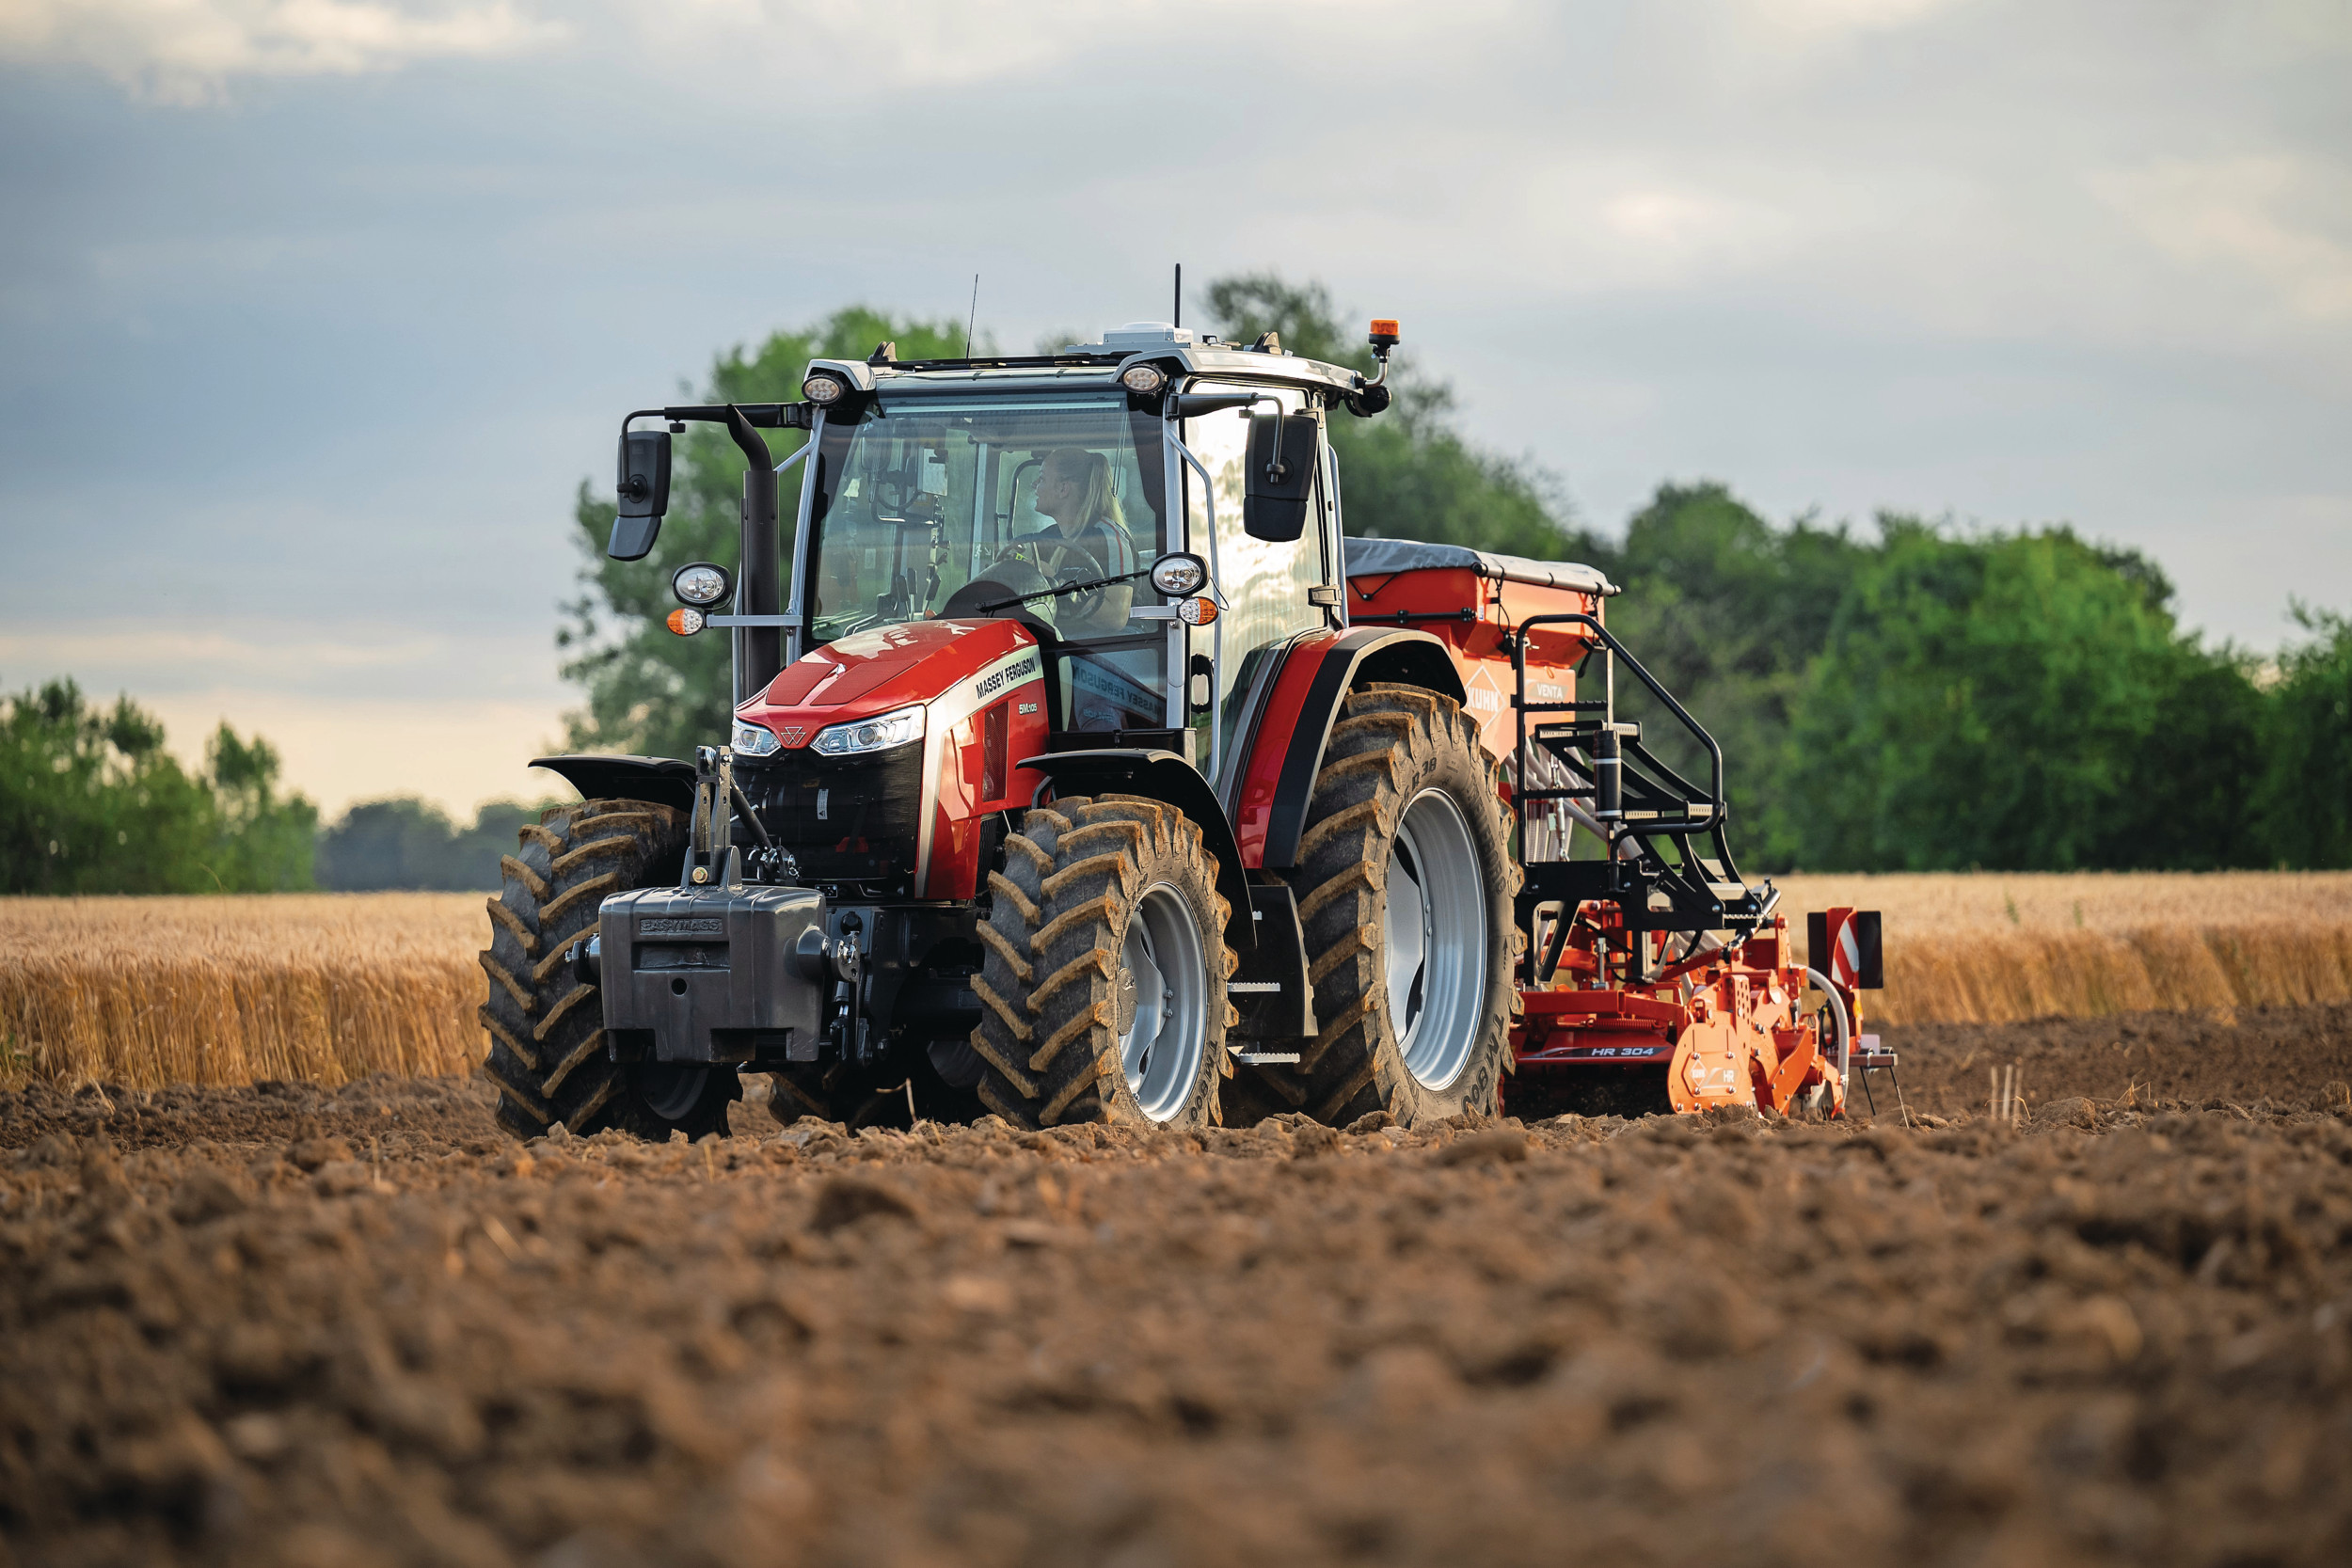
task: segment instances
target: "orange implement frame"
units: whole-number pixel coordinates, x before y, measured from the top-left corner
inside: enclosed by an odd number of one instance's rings
[[[1880,983],[1857,959],[1854,936],[1866,921],[1875,966],[1876,916],[1833,910],[1827,944],[1817,915],[1812,933],[1825,974],[1798,960],[1769,883],[1753,890],[1739,878],[1724,841],[1719,751],[1601,625],[1606,589],[1562,585],[1566,569],[1479,557],[1470,562],[1351,576],[1347,595],[1350,625],[1406,625],[1437,635],[1452,651],[1487,752],[1502,760],[1497,788],[1518,820],[1517,852],[1529,880],[1518,905],[1526,947],[1518,980],[1522,1014],[1511,1032],[1514,1071],[1503,1086],[1506,1110],[1533,1118],[1564,1109],[1696,1111],[1730,1106],[1842,1115],[1861,1016],[1859,991]],[[1620,658],[1699,736],[1717,759],[1713,790],[1686,783],[1642,749],[1639,726],[1615,722],[1613,680]],[[1645,766],[1648,794],[1601,787],[1609,768]],[[1599,696],[1580,699],[1579,672],[1597,653],[1605,658]],[[1581,829],[1600,862],[1570,860],[1571,836]],[[1611,890],[1597,896],[1555,895],[1598,883]],[[1808,1008],[1806,991],[1829,992]]]

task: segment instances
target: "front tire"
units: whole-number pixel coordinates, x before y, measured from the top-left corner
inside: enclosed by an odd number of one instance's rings
[[[601,799],[558,809],[520,831],[520,853],[502,858],[502,892],[488,901],[492,942],[479,957],[489,982],[487,1000],[477,1014],[491,1044],[482,1073],[500,1091],[495,1118],[517,1138],[539,1136],[559,1121],[578,1136],[613,1128],[651,1139],[727,1132],[727,1108],[741,1093],[733,1069],[692,1064],[615,1063],[606,1049],[600,987],[580,975],[565,953],[596,932],[601,901],[613,894],[670,880],[682,863],[688,832],[685,814],[653,802]]]
[[[1220,1121],[1218,1093],[1232,1013],[1225,988],[1236,962],[1222,940],[1231,910],[1216,890],[1216,868],[1198,826],[1174,808],[1146,798],[1113,795],[1064,800],[1026,813],[1020,832],[1007,836],[1005,870],[990,874],[992,913],[979,928],[988,958],[975,983],[983,1016],[970,1041],[983,1065],[977,1096],[990,1110],[1023,1129],[1089,1121],[1194,1128]]]
[[[1511,857],[1493,762],[1457,703],[1421,688],[1376,682],[1350,694],[1327,741],[1293,875],[1321,1033],[1302,1048],[1298,1064],[1243,1066],[1235,1100],[1254,1117],[1298,1110],[1334,1126],[1379,1110],[1407,1127],[1466,1112],[1496,1114],[1518,999],[1515,970],[1521,942],[1513,915],[1522,874]]]

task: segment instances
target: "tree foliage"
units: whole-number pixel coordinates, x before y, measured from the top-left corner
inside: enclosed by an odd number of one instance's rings
[[[1345,532],[1353,536],[1406,538],[1556,560],[1568,544],[1565,500],[1549,476],[1532,465],[1491,452],[1470,442],[1454,428],[1455,398],[1450,384],[1429,377],[1401,350],[1392,356],[1390,376],[1393,401],[1388,412],[1364,420],[1335,412],[1327,426],[1339,465]],[[1205,290],[1208,308],[1223,337],[1248,342],[1268,330],[1278,331],[1281,346],[1295,354],[1373,374],[1377,367],[1368,345],[1340,318],[1327,290],[1319,283],[1295,284],[1270,272],[1216,279]]]
[[[208,741],[205,769],[191,774],[165,748],[165,728],[124,695],[108,710],[90,705],[72,680],[56,680],[5,700],[0,718],[0,892],[47,894],[278,891],[310,887],[317,810],[303,795],[278,793],[279,756],[259,736],[245,740],[224,722]]]
[[[2286,650],[2279,663],[2279,680],[2268,693],[2264,721],[2265,842],[2270,859],[2282,865],[2352,867],[2352,618],[2296,605],[2294,613],[2309,639]]]
[[[1600,568],[1624,591],[1606,604],[1607,623],[1637,657],[1706,727],[1723,750],[1735,849],[1751,856],[1765,848],[1755,831],[1775,788],[1777,760],[1813,657],[1822,646],[1858,560],[1867,552],[1842,530],[1823,530],[1804,519],[1788,530],[1776,529],[1717,483],[1662,486],[1630,520],[1622,541],[1582,532],[1570,543],[1573,558]],[[1629,673],[1616,682],[1621,716],[1643,723],[1645,745],[1686,777],[1705,784],[1709,768],[1704,749]]]
[[[317,885],[332,892],[398,889],[457,891],[494,890],[499,884],[501,856],[514,852],[519,829],[539,819],[547,805],[502,800],[484,803],[470,826],[460,826],[436,804],[409,796],[358,803],[318,837],[316,866]]]
[[[1883,518],[1882,546],[1861,562],[1794,712],[1786,768],[1769,822],[1775,847],[1806,866],[1908,870],[1965,866],[2047,870],[2227,862],[2244,804],[2200,789],[2208,767],[2167,728],[2188,719],[2206,734],[2228,722],[2229,698],[2252,687],[2177,631],[2169,607],[2169,588],[2146,562],[2091,548],[2064,529],[1961,540],[1913,519]],[[2226,711],[2201,715],[2195,698],[2218,692]],[[2146,792],[2162,779],[2163,809]],[[2168,768],[2186,767],[2191,778],[2166,777]]]

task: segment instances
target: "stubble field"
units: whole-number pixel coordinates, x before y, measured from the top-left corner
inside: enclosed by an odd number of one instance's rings
[[[480,895],[381,894],[156,898],[0,899],[0,1083],[98,1084],[147,1088],[187,1083],[229,1085],[273,1079],[340,1085],[373,1073],[445,1074],[470,1071],[483,1049],[476,1015],[486,983],[475,958],[488,927]],[[2201,1011],[2352,1001],[2352,872],[2100,875],[1990,874],[1781,878],[1782,906],[1802,950],[1806,911],[1842,904],[1883,911],[1888,988],[1867,998],[1870,1019],[1891,1024],[2094,1018],[2144,1010]]]

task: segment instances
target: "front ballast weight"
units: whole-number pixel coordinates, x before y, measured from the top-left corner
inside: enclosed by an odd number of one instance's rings
[[[604,989],[607,1033],[615,1059],[742,1064],[766,1056],[803,1062],[818,1060],[826,1001],[834,986],[856,987],[857,942],[828,934],[826,901],[818,890],[799,885],[790,855],[774,845],[735,780],[728,748],[697,748],[697,774],[686,851],[677,886],[643,888],[606,898],[600,910],[596,967]],[[739,811],[757,844],[748,850],[733,844]]]

